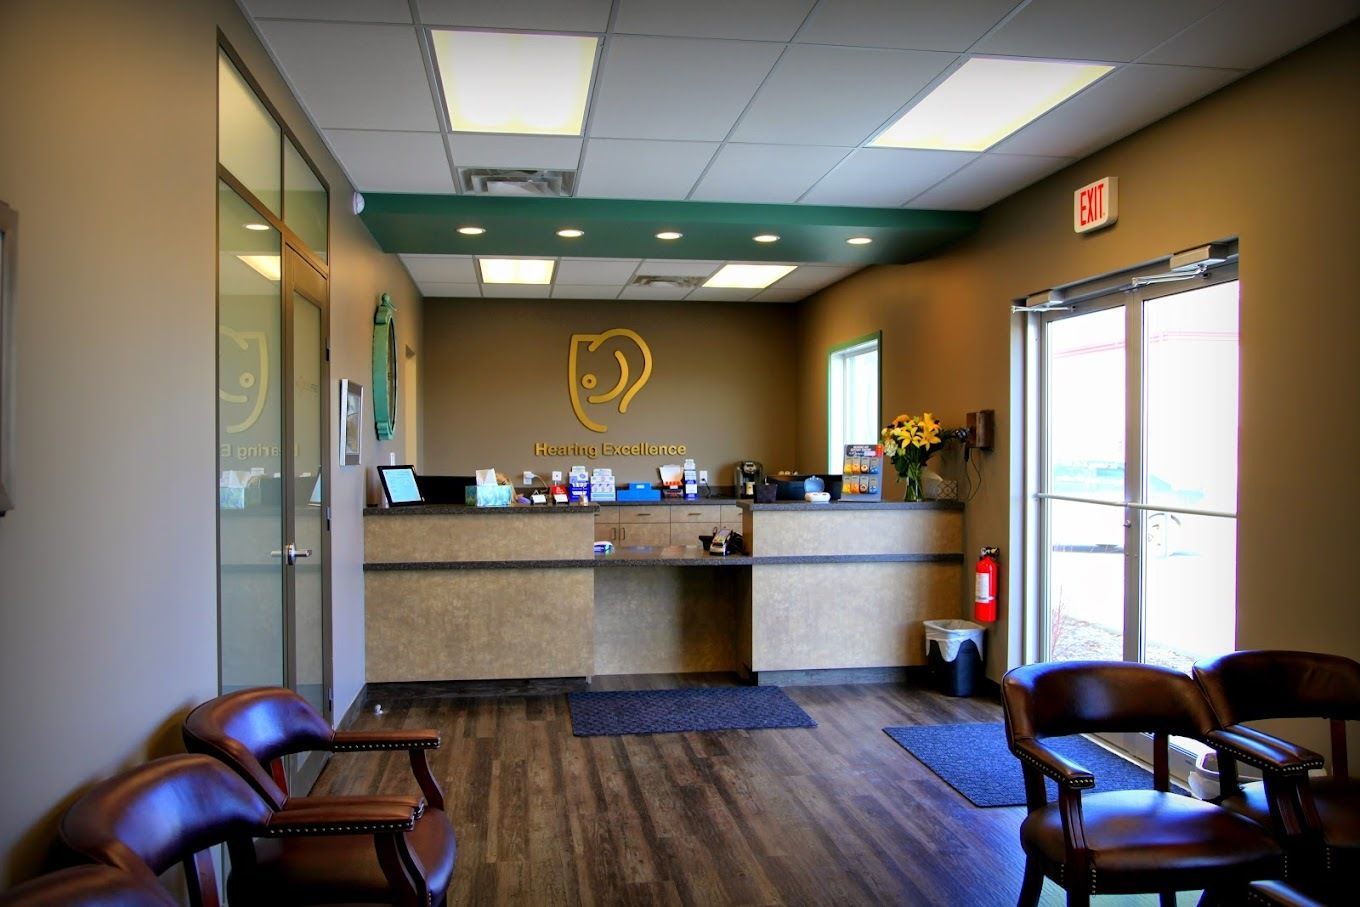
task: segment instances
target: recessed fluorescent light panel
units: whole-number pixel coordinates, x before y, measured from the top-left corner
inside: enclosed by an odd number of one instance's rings
[[[555,264],[554,259],[522,259],[478,258],[483,283],[492,284],[515,284],[546,285],[551,283]]]
[[[481,235],[486,232],[485,228],[477,226],[463,226],[456,229],[459,234],[471,236]]]
[[[1114,66],[1085,63],[985,58],[971,58],[872,142],[871,146],[937,150],[984,151],[1113,70]]]
[[[277,255],[237,255],[238,259],[250,267],[262,276],[271,281],[278,282],[281,278],[281,257]]]
[[[453,131],[546,135],[581,135],[598,42],[595,37],[444,30],[431,30],[435,55],[443,86],[449,121]]]
[[[729,288],[764,289],[796,269],[796,265],[738,264],[726,264],[703,284],[704,288]]]

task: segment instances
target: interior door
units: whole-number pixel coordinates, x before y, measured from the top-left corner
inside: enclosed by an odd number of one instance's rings
[[[328,607],[327,583],[329,491],[327,443],[329,386],[326,350],[328,287],[326,278],[291,248],[285,245],[284,268],[285,331],[292,340],[286,345],[289,377],[285,422],[291,436],[285,450],[285,466],[294,488],[285,512],[285,611],[287,684],[331,721]],[[324,764],[324,754],[316,753],[289,766],[291,790],[308,791]]]
[[[223,692],[259,686],[285,686],[297,691],[330,720],[328,545],[329,382],[326,349],[328,330],[328,288],[326,278],[288,245],[288,240],[225,181],[219,184],[218,456],[219,460],[219,685]],[[307,791],[325,762],[320,756],[287,765],[292,790]]]

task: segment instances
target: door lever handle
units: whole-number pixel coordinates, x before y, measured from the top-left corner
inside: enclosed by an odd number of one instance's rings
[[[305,558],[313,556],[313,549],[298,549],[293,543],[289,543],[284,550],[275,550],[270,552],[270,556],[274,558],[284,557],[289,565],[295,564],[298,558]]]

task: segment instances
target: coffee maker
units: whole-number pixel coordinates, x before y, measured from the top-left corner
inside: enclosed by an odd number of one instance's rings
[[[735,492],[737,498],[755,498],[755,487],[765,483],[765,473],[762,464],[756,461],[741,461],[736,464],[735,471]]]

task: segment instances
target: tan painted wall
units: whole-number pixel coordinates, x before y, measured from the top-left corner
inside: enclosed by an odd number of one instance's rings
[[[931,408],[955,425],[968,409],[996,408],[999,444],[983,464],[984,487],[967,509],[967,551],[998,543],[1008,558],[1022,543],[1012,521],[1021,489],[1010,480],[1013,432],[1011,299],[1028,292],[1119,269],[1212,239],[1237,236],[1241,243],[1241,393],[1238,647],[1294,647],[1360,656],[1360,606],[1330,562],[1359,545],[1360,474],[1348,463],[1360,440],[1355,393],[1360,385],[1360,267],[1353,204],[1360,195],[1360,121],[1346,100],[1360,93],[1360,26],[1352,25],[996,205],[973,238],[925,263],[874,269],[835,286],[803,305],[798,380],[808,413],[822,409],[826,347],[881,327],[884,332],[884,413]],[[1071,193],[1078,187],[1108,174],[1120,177],[1120,220],[1113,228],[1082,238],[1071,232]],[[1017,601],[1003,581],[1001,620],[991,638],[988,673],[995,678],[1018,659]],[[816,419],[800,422],[799,457],[806,461],[825,448],[824,425]]]
[[[427,474],[461,474],[493,466],[518,483],[525,468],[542,474],[580,464],[612,468],[618,481],[657,481],[657,465],[684,461],[678,456],[601,457],[592,461],[580,456],[534,457],[534,443],[684,443],[700,469],[710,469],[710,483],[731,485],[734,461],[751,458],[762,461],[768,470],[792,465],[796,403],[793,391],[794,320],[789,306],[704,303],[430,299],[426,313],[426,355],[421,367],[425,409],[422,460]],[[654,360],[652,376],[623,415],[598,404],[605,435],[587,430],[574,416],[568,396],[568,346],[572,333],[599,333],[618,327],[633,329],[650,345]],[[599,372],[599,390],[613,386],[618,368],[596,359],[591,367]]]
[[[179,748],[177,721],[189,706],[216,693],[215,415],[215,192],[216,28],[222,28],[329,179],[332,202],[332,378],[355,377],[369,387],[369,338],[376,293],[391,290],[405,320],[407,339],[419,344],[419,296],[396,259],[379,253],[364,227],[349,212],[350,189],[232,2],[7,0],[0,29],[0,83],[21,89],[0,92],[0,196],[19,211],[17,509],[0,520],[0,684],[15,704],[12,729],[0,735],[0,885],[31,874],[43,858],[62,807],[86,785],[130,763]],[[343,711],[363,683],[362,469],[335,471],[334,574],[336,701]],[[386,460],[385,446],[367,436],[365,462]]]

